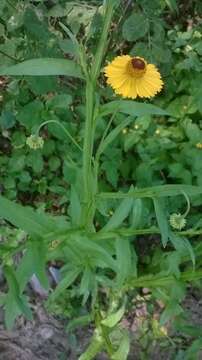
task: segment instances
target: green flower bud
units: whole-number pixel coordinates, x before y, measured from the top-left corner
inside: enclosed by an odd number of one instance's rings
[[[171,214],[169,221],[172,228],[179,230],[183,229],[184,228],[186,224],[186,220],[184,216],[183,215],[179,213],[177,214],[178,213],[175,213]]]
[[[35,149],[34,150],[43,148],[44,142],[43,138],[37,135],[32,135],[27,138],[26,143],[31,149]]]

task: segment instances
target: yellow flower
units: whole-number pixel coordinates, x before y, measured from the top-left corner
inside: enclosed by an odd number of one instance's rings
[[[125,55],[117,57],[109,64],[103,69],[107,78],[107,83],[114,89],[115,93],[123,96],[123,97],[135,99],[138,96],[142,98],[144,97],[148,98],[152,97],[162,89],[163,83],[161,76],[159,72],[156,67],[152,64],[148,64],[143,58],[139,57],[132,57],[128,55]]]

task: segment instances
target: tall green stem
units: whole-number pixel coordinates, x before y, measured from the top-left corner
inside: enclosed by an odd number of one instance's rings
[[[83,182],[84,188],[83,211],[83,225],[87,225],[87,228],[92,228],[93,222],[94,211],[93,209],[95,192],[94,189],[96,188],[95,184],[92,165],[92,160],[94,139],[94,135],[96,123],[95,104],[95,99],[96,85],[105,51],[107,42],[108,33],[113,13],[114,6],[115,2],[111,0],[107,0],[105,7],[105,11],[103,29],[95,56],[86,84],[86,115],[84,135],[83,156]]]

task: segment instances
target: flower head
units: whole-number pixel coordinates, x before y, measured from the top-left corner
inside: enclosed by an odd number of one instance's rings
[[[186,220],[184,216],[183,215],[179,213],[177,214],[178,213],[175,213],[171,214],[169,221],[171,226],[175,229],[180,230],[184,228],[186,224]]]
[[[31,149],[35,149],[34,150],[43,148],[44,142],[43,138],[37,135],[32,135],[27,138],[26,143]]]
[[[155,65],[147,63],[143,58],[139,57],[132,57],[128,55],[124,55],[117,57],[109,64],[104,68],[105,75],[107,78],[107,83],[114,89],[115,93],[123,96],[123,97],[135,99],[138,96],[142,98],[144,97],[148,98],[152,97],[162,89],[163,83],[161,76]]]

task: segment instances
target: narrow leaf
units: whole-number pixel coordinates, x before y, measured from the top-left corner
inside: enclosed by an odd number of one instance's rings
[[[180,237],[175,234],[172,231],[170,235],[170,240],[175,248],[182,256],[186,256],[188,252],[193,265],[194,268],[195,266],[195,255],[194,250],[191,244],[187,238],[180,236]]]
[[[39,58],[35,59],[30,59],[12,66],[8,67],[0,67],[0,75],[4,75],[19,76],[23,75],[30,76],[43,76],[64,75],[78,78],[82,78],[81,70],[77,64],[71,60],[56,58]]]
[[[13,202],[1,196],[0,197],[0,217],[10,222],[17,227],[23,230],[29,234],[40,237],[47,234],[55,231],[57,227],[57,221],[55,221],[49,216],[44,213],[38,213],[29,207],[24,207],[21,205]]]
[[[99,154],[103,153],[104,151],[108,146],[108,145],[112,143],[121,131],[131,123],[135,119],[132,117],[130,117],[126,119],[122,122],[110,132],[110,133],[105,139],[101,145],[99,149]]]
[[[163,200],[154,198],[155,199],[153,199],[156,216],[159,228],[160,228],[161,235],[161,239],[164,247],[165,247],[169,239],[169,233],[170,231],[165,210],[165,204]]]
[[[156,198],[163,197],[181,195],[182,197],[182,192],[184,191],[187,195],[192,196],[202,194],[202,186],[182,185],[184,184],[176,185],[171,184],[167,185],[157,186],[134,190],[126,193],[120,192],[112,192],[102,193],[98,194],[98,197],[108,199],[120,199],[132,197],[133,198],[151,198],[155,197]]]
[[[65,276],[59,283],[54,292],[50,295],[51,300],[54,300],[63,292],[74,282],[78,275],[79,275],[80,271],[79,269],[74,269],[70,271],[65,275]]]
[[[125,310],[125,306],[122,306],[118,311],[114,313],[109,315],[108,317],[101,321],[102,325],[112,328],[113,327],[120,321],[124,314]]]
[[[75,240],[75,244],[82,254],[88,253],[89,255],[93,256],[93,259],[96,259],[96,263],[98,266],[99,262],[99,261],[116,272],[117,270],[117,266],[116,262],[110,254],[105,250],[103,246],[99,245],[94,241],[82,237],[82,238],[78,236]]]
[[[108,222],[102,229],[103,231],[115,229],[120,226],[127,217],[129,214],[131,210],[133,202],[133,199],[131,198],[127,198],[129,199],[124,199],[117,208],[112,216]]]
[[[154,105],[145,103],[141,103],[134,101],[128,100],[124,100],[118,101],[120,100],[116,100],[101,106],[100,111],[100,116],[105,116],[111,113],[113,113],[117,108],[119,112],[129,115],[133,116],[152,115],[170,115],[166,111]]]
[[[80,202],[79,197],[74,186],[74,185],[71,186],[70,199],[70,207],[69,211],[71,218],[72,225],[78,226],[80,224],[81,210],[81,206]]]
[[[95,356],[100,352],[103,347],[103,340],[99,334],[95,333],[91,340],[90,344],[86,350],[78,359],[79,360],[90,360],[95,359]]]
[[[130,340],[129,335],[127,331],[124,331],[124,333],[122,339],[121,339],[119,347],[117,351],[112,355],[111,359],[114,360],[127,360],[130,348]]]
[[[116,239],[116,257],[118,265],[117,279],[117,283],[120,288],[126,278],[132,273],[131,253],[130,244],[129,240],[126,238],[120,238],[120,237]]]

